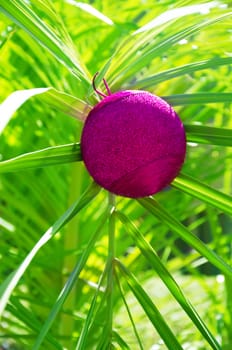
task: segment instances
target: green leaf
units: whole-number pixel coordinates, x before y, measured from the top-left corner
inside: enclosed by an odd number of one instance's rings
[[[216,190],[189,176],[185,174],[179,174],[179,176],[172,182],[172,186],[180,190],[213,206],[230,215],[232,215],[232,197]]]
[[[86,118],[92,107],[90,104],[80,99],[75,96],[59,91],[51,87],[49,87],[46,92],[40,95],[39,97],[41,101],[52,107],[52,108],[64,113],[77,119],[83,122]]]
[[[106,266],[107,274],[106,300],[107,308],[106,306],[107,312],[105,316],[104,327],[103,331],[105,335],[105,340],[103,341],[107,344],[107,348],[109,348],[109,344],[111,344],[112,340],[113,317],[114,301],[114,268],[115,246],[115,218],[114,214],[115,206],[115,196],[109,192],[109,201],[108,205],[110,212],[109,220],[108,235],[108,247],[107,268]],[[102,349],[101,345],[99,348]]]
[[[130,350],[130,347],[129,346],[116,331],[114,331],[112,332],[113,338],[117,343],[120,347],[120,349],[129,350]]]
[[[1,227],[10,232],[14,232],[15,230],[15,226],[13,225],[9,222],[0,217],[0,227]]]
[[[20,302],[18,298],[12,296],[11,300],[11,304],[9,304],[7,310],[11,312],[15,317],[20,317],[21,323],[22,321],[26,325],[36,333],[40,333],[39,332],[41,328],[41,323],[37,318],[35,314],[26,306],[24,306],[22,302]],[[63,349],[57,340],[53,336],[49,335],[48,335],[46,340],[51,344],[58,350],[62,350]]]
[[[232,277],[232,268],[219,256],[213,251],[196,236],[192,233],[181,223],[174,217],[167,212],[157,201],[152,198],[142,198],[137,201],[153,215],[166,225],[175,233],[182,239],[203,256],[211,263],[219,269],[225,274]]]
[[[0,140],[0,162],[19,155],[52,146],[63,145],[43,157],[47,153],[35,154],[35,159],[22,158],[11,164],[1,163],[0,169],[15,166],[18,172],[0,175],[0,282],[6,281],[0,288],[1,296],[8,287],[17,268],[46,230],[80,197],[89,182],[89,175],[79,161],[61,167],[62,162],[71,161],[74,154],[67,144],[78,141],[83,124],[64,117],[68,114],[81,119],[85,116],[86,101],[93,103],[100,99],[93,90],[90,79],[96,71],[100,71],[96,84],[101,91],[106,92],[102,79],[106,78],[112,92],[135,86],[146,88],[159,95],[210,93],[231,93],[231,31],[230,2],[215,1],[212,8],[212,0],[184,1],[131,1],[127,2],[89,1],[79,2],[44,0],[1,0],[0,7],[11,7],[8,15],[0,14],[0,103],[14,91],[55,87],[37,95],[17,109]],[[109,342],[112,348],[150,349],[154,347],[167,348],[165,344],[159,344],[159,336],[129,288],[121,273],[114,270],[113,306],[113,329],[110,337],[106,325],[112,312],[107,310],[110,300],[107,290],[108,245],[107,228],[104,224],[102,235],[93,248],[77,282],[72,288],[58,314],[44,338],[41,349],[74,349],[82,331],[87,342],[81,347],[102,350]],[[105,191],[92,201],[45,245],[41,248],[13,291],[2,319],[4,328],[0,336],[10,342],[9,346],[31,349],[57,302],[57,298],[68,279],[88,243],[101,221],[106,202]],[[148,212],[135,200],[117,197],[118,210],[124,214],[157,252],[163,263],[197,310],[221,346],[229,349],[232,342],[231,279],[218,275],[218,270],[189,243],[175,244],[179,237],[167,224]],[[116,255],[139,281],[170,326],[182,347],[198,349],[212,348],[195,326],[158,276],[154,278],[159,267],[147,246],[143,247],[139,237],[132,239],[137,233],[117,220],[115,239]],[[181,179],[181,189],[161,192],[154,197],[161,200],[166,211],[187,225],[188,230],[208,242],[207,246],[230,265],[231,227],[226,208],[220,209],[222,198],[197,199],[198,186],[190,183],[192,194],[186,195],[188,185]],[[185,172],[205,184],[210,180],[211,186],[227,194],[231,194],[231,147],[211,147],[207,145],[194,147],[185,161]],[[232,129],[231,102],[207,104],[208,96],[201,100],[198,95],[193,104],[185,104],[179,108],[186,123],[222,127],[228,130]],[[202,142],[230,146],[230,135],[222,131],[186,127],[188,142]],[[48,167],[40,171],[19,171],[26,168],[26,164],[35,166],[46,165],[54,161],[61,165]],[[88,82],[82,84],[82,73],[78,71],[73,60],[81,67]],[[154,282],[162,295],[156,299],[152,290]],[[114,21],[114,25],[109,25],[99,13]],[[97,298],[91,313],[90,309],[96,292]],[[106,276],[101,285],[102,270]],[[117,289],[117,283],[121,285],[122,293]],[[83,100],[78,104],[74,96]],[[74,145],[79,158],[78,145]],[[223,14],[227,15],[214,23]],[[0,124],[5,114],[1,113]],[[174,288],[167,276],[167,282]]]
[[[183,65],[184,66],[175,67],[147,77],[125,85],[128,88],[132,88],[145,89],[156,85],[162,82],[185,75],[190,75],[194,72],[205,69],[211,69],[215,70],[216,68],[224,65],[228,65],[232,63],[232,57],[215,57],[210,59],[191,63]]]
[[[33,350],[39,349],[45,338],[49,330],[57,315],[71,291],[75,283],[78,283],[78,278],[87,261],[88,258],[91,253],[93,248],[101,233],[104,225],[109,215],[108,211],[100,221],[95,232],[92,236],[79,258],[77,263],[74,268],[67,281],[51,310],[47,319],[44,323],[41,329],[34,345]]]
[[[74,0],[66,0],[67,3],[71,5],[75,6],[86,12],[90,14],[101,21],[109,25],[114,25],[113,21],[108,17],[103,14],[103,13],[99,11],[89,4],[81,2],[78,2]]]
[[[207,144],[216,145],[227,146],[231,147],[232,145],[232,130],[223,128],[205,126],[203,125],[192,125],[184,124],[185,129],[188,143],[189,142],[191,142],[203,144]]]
[[[164,12],[160,15],[134,32],[133,35],[136,35],[140,33],[152,30],[153,28],[158,27],[170,21],[185,17],[195,13],[200,14],[209,12],[209,10],[218,6],[218,2],[216,1],[213,1],[206,3],[187,6],[172,9]]]
[[[205,93],[187,94],[183,94],[168,96],[163,96],[162,98],[172,105],[174,106],[181,105],[181,106],[186,105],[198,104],[215,103],[219,103],[232,102],[232,93],[210,93]]]
[[[74,144],[70,144],[52,147],[47,148],[33,152],[28,153],[20,155],[14,158],[0,162],[0,173],[23,171],[29,169],[36,168],[40,168],[48,166],[68,163],[72,162],[81,161],[82,159],[80,146],[79,142]]]
[[[37,88],[35,89],[23,90],[14,92],[9,96],[0,104],[0,134],[2,132],[12,116],[21,106],[23,104],[30,98],[33,96],[46,92],[49,89],[45,88]]]
[[[216,16],[217,17],[204,20],[204,15],[201,15],[202,19],[200,22],[200,17],[197,23],[188,27],[184,27],[180,31],[169,34],[169,31],[160,37],[158,36],[164,27],[160,26],[161,27],[152,30],[148,33],[142,33],[138,35],[131,36],[131,38],[127,38],[123,44],[122,43],[118,50],[118,54],[114,56],[114,60],[116,60],[109,71],[110,75],[108,81],[109,85],[116,90],[123,84],[128,83],[140,71],[151,63],[154,58],[160,57],[181,40],[195,35],[200,31],[211,25],[224,20],[231,16],[231,12]],[[167,29],[168,25],[164,28]],[[156,40],[153,39],[157,36]]]
[[[53,108],[59,111],[67,114],[74,117],[79,120],[84,121],[87,115],[91,108],[91,106],[85,102],[73,96],[59,91],[51,87],[46,88],[37,88],[33,89],[23,90],[16,91],[7,97],[0,106],[0,135],[10,120],[13,115],[26,101],[32,97],[39,95],[40,100],[44,102]]]
[[[117,274],[115,274],[116,282],[122,299],[128,314],[130,321],[132,325],[136,340],[137,340],[138,346],[140,350],[143,350],[143,346],[137,330],[135,322],[133,318],[132,311],[131,313],[130,308],[124,295],[124,291],[123,290],[119,279]],[[117,213],[118,213],[117,211],[116,215],[117,217]]]
[[[75,350],[82,350],[86,348],[86,342],[91,333],[92,329],[91,329],[95,322],[97,322],[96,318],[99,311],[103,306],[104,302],[104,297],[98,305],[97,300],[97,299],[102,292],[101,288],[103,287],[103,282],[106,276],[108,266],[105,266],[105,268],[103,272],[100,277],[100,279],[98,283],[97,289],[91,302],[91,304],[87,314],[85,322],[80,333],[80,335],[76,345]],[[99,338],[98,347],[102,340],[104,341],[106,337],[105,337],[104,333],[100,339]],[[102,319],[101,322],[102,324]]]
[[[148,243],[140,232],[132,222],[122,213],[117,211],[116,215],[125,226],[127,231],[132,237],[136,245],[141,251],[144,256],[157,273],[169,290],[176,300],[187,314],[192,321],[199,330],[203,336],[208,342],[213,348],[211,349],[220,350],[220,346],[216,340],[212,335],[203,321],[191,304],[186,298],[177,283],[163,264],[157,254],[149,243]]]
[[[170,350],[179,350],[183,349],[179,343],[164,319],[155,305],[147,294],[141,286],[135,277],[119,260],[115,260],[115,263],[119,270],[121,274],[125,278],[130,289],[141,305],[144,311],[163,340],[164,342]]]
[[[114,253],[115,230],[115,218],[113,214],[115,209],[115,196],[109,192],[108,207],[109,214],[108,231],[108,253],[107,260],[104,271],[102,275],[96,292],[91,304],[86,321],[80,335],[76,348],[76,350],[81,349],[85,349],[85,343],[87,339],[91,333],[91,326],[96,322],[95,317],[97,316],[97,312],[94,311],[97,309],[97,305],[96,303],[100,288],[105,277],[106,277],[106,287],[104,291],[104,297],[98,307],[98,311],[103,308],[104,303],[106,308],[106,310],[103,321],[101,321],[102,325],[102,334],[97,345],[97,349],[107,349],[111,348],[112,340],[113,316],[113,310],[114,302],[113,298],[114,294],[114,259],[115,251]]]
[[[16,271],[12,273],[11,277],[6,279],[0,287],[0,318],[4,310],[12,292],[35,256],[44,245],[69,221],[84,207],[97,195],[100,189],[94,182],[83,194],[52,226],[44,233],[40,239],[26,257]]]
[[[104,322],[106,325],[106,320],[102,321],[102,319],[98,320],[97,317],[99,313],[101,313],[104,306],[107,295],[106,294],[106,290],[104,287],[103,283],[108,273],[111,268],[109,264],[106,264],[104,270],[101,275],[98,284],[97,289],[92,300],[85,322],[80,333],[80,337],[79,338],[75,350],[81,350],[86,348],[86,342],[91,335],[93,329],[92,329],[95,323],[101,325],[103,330]],[[109,346],[109,341],[108,337],[105,337],[105,334],[102,330],[100,339],[98,339],[97,349],[103,349],[102,343],[107,342]],[[97,298],[102,296],[100,303],[97,303]]]
[[[2,1],[0,7],[0,12],[2,12],[23,29],[37,41],[46,48],[79,79],[88,87],[90,83],[87,77],[85,70],[86,70],[77,58],[77,56],[70,44],[71,43],[64,42],[63,37],[62,39],[35,13],[26,1],[22,0],[10,0],[6,1]]]

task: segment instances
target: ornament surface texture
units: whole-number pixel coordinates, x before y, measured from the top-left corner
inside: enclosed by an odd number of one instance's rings
[[[86,120],[81,137],[81,149],[84,162],[90,174],[98,184],[112,193],[126,197],[137,198],[153,195],[169,185],[178,174],[184,162],[186,151],[186,139],[183,125],[179,117],[170,105],[159,97],[145,91],[127,90],[114,93],[106,97],[91,110]]]

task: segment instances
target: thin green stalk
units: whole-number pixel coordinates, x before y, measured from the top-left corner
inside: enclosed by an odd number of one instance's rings
[[[65,233],[63,243],[64,258],[63,263],[63,270],[65,273],[65,277],[63,274],[62,287],[67,281],[66,275],[69,275],[74,268],[77,259],[75,254],[68,254],[65,252],[71,251],[74,249],[78,249],[79,237],[80,234],[79,225],[80,218],[77,216],[66,225]],[[78,198],[81,194],[82,182],[82,177],[83,169],[81,163],[73,163],[71,168],[70,191],[68,202],[68,205],[73,202],[74,198]],[[75,320],[72,316],[62,313],[60,321],[60,332],[63,336],[67,336],[74,331],[75,325]],[[72,291],[67,299],[66,304],[66,308],[72,310],[75,308],[76,300],[76,294],[79,285],[75,284]],[[68,348],[73,348],[73,340],[70,336],[64,344]]]
[[[109,218],[109,233],[108,254],[108,262],[109,267],[107,281],[107,292],[108,296],[107,298],[108,320],[108,325],[110,333],[110,337],[112,338],[113,315],[113,299],[114,277],[114,267],[113,262],[115,255],[115,218],[114,214],[115,208],[115,197],[113,194],[109,194],[109,206],[111,209],[111,214]]]
[[[132,237],[136,245],[147,260],[151,266],[156,272],[179,304],[202,334],[207,341],[211,345],[212,349],[219,350],[220,346],[207,327],[199,315],[191,304],[187,299],[183,293],[181,289],[175,280],[166,268],[151,245],[147,242],[143,236],[134,224],[124,215],[120,212],[116,212],[117,216],[122,223],[124,224],[127,231]]]
[[[120,346],[120,349],[126,350],[130,350],[131,348],[129,346],[119,334],[120,333],[117,333],[114,329],[113,333],[114,341],[117,342],[118,346]],[[114,349],[116,349],[115,346]]]
[[[165,224],[182,239],[193,248],[197,251],[203,256],[211,263],[218,268],[225,274],[232,278],[232,268],[226,262],[223,258],[219,256],[213,251],[196,236],[191,232],[180,222],[173,216],[171,215],[156,201],[150,197],[148,198],[138,199],[138,202],[153,215],[159,219],[159,220]]]
[[[86,319],[77,342],[75,350],[81,350],[86,348],[86,342],[88,338],[94,324],[96,324],[96,317],[100,308],[103,307],[104,302],[104,298],[103,297],[99,305],[97,302],[98,296],[100,295],[102,286],[106,276],[107,271],[106,267],[101,275],[99,280],[97,289],[91,303]]]
[[[184,350],[178,341],[177,336],[175,336],[163,317],[154,303],[133,274],[117,259],[115,259],[115,263],[121,274],[125,279],[131,291],[134,295],[142,307],[144,311],[163,340],[169,350]]]
[[[33,347],[33,350],[38,350],[43,342],[48,332],[58,313],[72,290],[74,286],[90,255],[94,246],[102,231],[102,227],[103,227],[108,215],[108,211],[103,217],[98,226],[95,232],[89,241],[88,244],[76,264],[73,270],[61,292],[51,310],[49,315],[42,328],[39,334]]]
[[[225,274],[225,282],[226,300],[227,319],[227,324],[226,328],[227,332],[227,344],[232,344],[232,297],[231,299],[232,291],[232,279],[230,276],[226,276]]]
[[[103,334],[106,336],[102,336],[102,342],[99,343],[98,348],[102,350],[107,349],[111,347],[112,340],[113,318],[113,301],[114,279],[114,269],[115,247],[115,218],[114,214],[115,208],[115,196],[109,192],[109,209],[111,214],[109,218],[108,244],[108,250],[107,267],[106,265],[107,273],[107,279],[106,296],[107,312],[106,316],[105,325],[103,329]]]
[[[132,314],[128,305],[126,299],[124,295],[124,292],[120,283],[120,282],[117,271],[115,271],[115,277],[118,287],[120,294],[125,306],[130,320],[133,328],[134,333],[138,343],[140,350],[144,350],[142,343],[137,330],[136,327],[135,322],[134,322]]]

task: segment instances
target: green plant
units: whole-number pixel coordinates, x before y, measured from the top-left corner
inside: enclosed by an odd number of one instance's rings
[[[3,102],[0,106],[1,155],[0,170],[0,236],[1,240],[0,261],[0,336],[6,344],[19,349],[191,349],[230,349],[232,341],[232,308],[230,295],[232,286],[231,249],[231,148],[232,144],[231,117],[231,2],[176,1],[142,2],[138,0],[113,2],[96,0],[90,4],[65,0],[2,0],[0,6],[0,95]],[[92,77],[98,71],[96,84],[101,90],[103,76],[113,92],[123,89],[144,89],[163,97],[175,108],[184,123],[188,142],[187,158],[181,173],[168,188],[152,197],[135,200],[113,196],[93,183],[82,162],[79,142],[85,116],[98,101],[92,87]]]

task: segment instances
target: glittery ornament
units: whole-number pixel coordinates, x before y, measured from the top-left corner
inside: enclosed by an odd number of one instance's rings
[[[90,174],[97,183],[112,193],[126,197],[137,198],[152,195],[160,191],[172,182],[179,172],[184,162],[186,151],[186,139],[183,124],[171,106],[161,98],[145,91],[127,90],[114,93],[107,96],[100,93],[104,98],[90,112],[86,120],[81,137],[81,149],[84,162]],[[104,80],[108,93],[110,93],[108,87]]]

